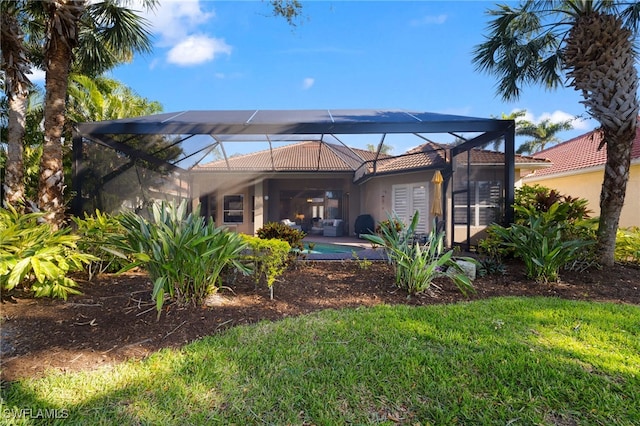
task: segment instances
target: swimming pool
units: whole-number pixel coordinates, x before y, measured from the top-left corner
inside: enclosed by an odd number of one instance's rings
[[[339,245],[341,244],[323,243],[303,242],[304,248],[303,253],[312,254],[320,254],[343,253],[351,253],[354,251],[359,251],[365,248],[357,246]],[[311,251],[309,248],[311,245]]]

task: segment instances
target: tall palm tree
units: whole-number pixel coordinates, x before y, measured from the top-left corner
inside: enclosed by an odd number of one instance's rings
[[[20,202],[24,200],[25,188],[24,183],[23,142],[25,133],[26,113],[27,102],[31,83],[27,76],[30,72],[30,63],[27,57],[27,51],[24,41],[24,35],[19,24],[20,9],[17,2],[13,1],[1,0],[0,5],[0,47],[2,52],[1,63],[5,78],[4,87],[7,103],[7,156],[5,180],[6,184],[4,198],[0,202],[19,207]]]
[[[44,61],[46,65],[44,139],[43,152],[40,164],[39,202],[41,208],[47,212],[47,220],[55,226],[61,225],[65,217],[62,139],[65,123],[65,111],[68,80],[74,56],[74,50],[81,39],[88,32],[96,34],[94,38],[102,42],[90,45],[103,53],[93,56],[99,66],[104,66],[99,58],[122,58],[129,57],[136,51],[151,51],[150,33],[146,29],[147,23],[143,18],[126,8],[128,0],[114,0],[90,4],[83,0],[48,0],[41,3],[45,14],[46,30],[46,42],[44,52]],[[143,6],[148,9],[155,6],[157,0],[143,0]],[[105,61],[112,66],[115,62],[110,59]],[[87,28],[88,24],[96,26]]]
[[[638,77],[635,67],[637,56],[634,46],[640,15],[640,3],[605,0],[526,0],[516,6],[502,5],[488,12],[493,17],[488,28],[489,34],[484,42],[476,46],[473,59],[478,69],[495,75],[499,78],[498,93],[506,100],[518,99],[522,86],[534,83],[542,84],[549,89],[558,88],[566,81],[568,86],[581,91],[588,113],[600,123],[607,151],[606,169],[601,192],[598,243],[601,262],[605,265],[612,265],[614,261],[615,239],[621,210],[623,206],[629,173],[632,143],[636,132],[638,112],[640,108],[637,95]]]
[[[547,145],[557,143],[562,140],[556,135],[559,132],[573,129],[572,120],[568,120],[560,122],[554,123],[549,119],[545,119],[536,124],[527,121],[521,122],[517,132],[519,135],[528,136],[532,138],[521,144],[516,152],[519,154],[529,154],[544,150]]]

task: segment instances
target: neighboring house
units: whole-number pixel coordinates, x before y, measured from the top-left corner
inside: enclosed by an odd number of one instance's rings
[[[436,171],[444,175],[444,200],[440,201],[445,207],[453,196],[453,213],[444,211],[444,215],[456,225],[452,242],[462,243],[468,240],[474,243],[488,224],[500,220],[503,193],[504,153],[475,149],[469,150],[470,164],[464,156],[456,162],[456,178],[451,186],[451,146],[427,143],[399,156],[379,155],[377,159],[374,152],[318,141],[306,141],[282,147],[219,160],[194,167],[193,189],[199,196],[202,213],[220,223],[239,231],[252,234],[266,222],[290,220],[307,232],[315,232],[318,219],[339,219],[344,221],[344,235],[355,235],[354,223],[358,215],[371,215],[376,224],[386,219],[392,211],[407,224],[415,212],[419,212],[418,233],[428,233],[435,217],[432,211],[436,183],[431,182]],[[546,160],[517,155],[515,159],[516,181],[530,170],[550,166]],[[263,200],[264,205],[258,207],[255,200]],[[467,191],[467,168],[469,173],[469,191]]]
[[[583,198],[588,200],[588,207],[592,212],[592,216],[598,216],[600,211],[600,196],[606,160],[606,145],[597,150],[602,140],[601,131],[595,130],[534,154],[536,158],[546,159],[552,163],[551,167],[534,171],[522,179],[524,183],[530,185],[537,184],[554,189],[565,195]],[[620,218],[619,227],[640,226],[640,128],[633,143],[629,180],[627,184],[625,202]]]

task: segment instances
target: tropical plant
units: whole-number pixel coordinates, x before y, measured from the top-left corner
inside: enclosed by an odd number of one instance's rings
[[[29,291],[33,292],[35,297],[54,297],[66,299],[69,294],[79,294],[77,283],[68,274],[83,270],[84,265],[97,260],[94,256],[81,252],[77,245],[79,237],[70,233],[70,228],[55,230],[49,224],[41,222],[43,213],[22,214],[10,205],[7,209],[0,209],[0,288],[4,291],[9,291],[20,285]]]
[[[544,150],[547,145],[557,143],[561,141],[556,133],[573,129],[572,120],[567,120],[559,122],[551,122],[551,119],[545,119],[536,124],[526,121],[519,123],[517,134],[527,136],[531,138],[520,145],[516,152],[519,154],[529,154]]]
[[[558,280],[559,272],[561,268],[580,258],[581,251],[594,244],[595,240],[567,238],[567,233],[571,232],[568,223],[556,218],[566,216],[567,204],[555,203],[546,212],[520,206],[514,206],[517,213],[527,217],[525,225],[516,223],[507,228],[495,224],[491,226],[492,231],[502,242],[504,246],[512,248],[515,256],[520,258],[524,262],[528,277],[540,283],[545,283]]]
[[[397,216],[389,216],[387,221],[380,222],[380,233],[375,235],[367,234],[363,235],[364,238],[374,244],[384,247],[389,261],[394,266],[396,285],[412,294],[422,293],[433,287],[439,288],[434,282],[435,278],[445,277],[451,279],[462,293],[466,293],[474,290],[470,279],[462,271],[460,267],[453,258],[453,250],[445,251],[444,244],[444,232],[437,232],[434,224],[424,244],[417,242],[414,238],[419,219],[419,213],[415,212],[411,222],[407,227]],[[475,263],[471,258],[460,258],[463,260]]]
[[[616,261],[623,262],[640,264],[640,227],[631,227],[624,229],[618,229],[616,248]]]
[[[154,203],[149,210],[150,220],[131,212],[122,213],[120,220],[126,230],[125,239],[120,246],[120,253],[133,255],[134,259],[123,271],[140,266],[147,270],[153,282],[152,297],[155,301],[159,316],[165,301],[165,295],[182,305],[190,303],[197,305],[202,303],[207,296],[216,292],[222,286],[221,275],[225,268],[234,268],[246,274],[251,273],[250,268],[241,262],[246,245],[241,236],[222,227],[216,228],[214,223],[200,216],[198,208],[187,214],[187,202],[183,201],[177,205],[169,202]]]
[[[83,252],[92,254],[96,259],[89,263],[86,268],[88,275],[90,281],[94,276],[109,272],[114,273],[122,269],[129,263],[127,258],[122,256],[118,249],[121,246],[124,239],[125,230],[118,217],[96,210],[92,216],[85,213],[84,218],[71,217],[76,227],[76,234],[81,237],[78,243],[79,249]]]
[[[628,182],[632,143],[636,135],[637,118],[640,107],[637,96],[638,78],[636,69],[637,55],[634,43],[640,17],[637,3],[621,1],[550,0],[526,0],[515,6],[504,4],[488,12],[493,18],[489,26],[487,39],[476,47],[473,60],[478,69],[495,75],[499,78],[498,93],[506,100],[518,99],[523,85],[540,83],[551,90],[565,84],[581,92],[589,114],[600,123],[607,154],[606,167],[600,200],[601,213],[598,230],[598,249],[602,264],[613,265],[617,228]]]
[[[270,292],[270,298],[273,299],[273,285],[278,277],[285,271],[288,265],[289,258],[289,254],[291,247],[286,241],[279,239],[264,239],[257,237],[246,235],[241,235],[248,247],[248,253],[245,258],[247,263],[251,264],[256,285],[264,281]]]
[[[266,239],[279,239],[285,241],[290,245],[291,249],[296,249],[300,251],[305,250],[302,241],[306,234],[303,231],[295,229],[279,222],[268,222],[255,232],[259,238]]]
[[[531,209],[541,212],[548,212],[554,204],[561,204],[554,211],[554,216],[551,220],[558,222],[564,221],[572,223],[588,219],[591,212],[588,208],[588,200],[580,198],[575,198],[568,195],[564,195],[553,189],[535,184],[537,185],[524,185],[516,190],[515,195],[515,205],[524,208],[516,210],[515,223],[523,223],[527,221],[529,216],[528,210]]]

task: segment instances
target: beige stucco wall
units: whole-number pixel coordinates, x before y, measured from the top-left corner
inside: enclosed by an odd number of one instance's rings
[[[598,169],[591,169],[578,173],[568,174],[563,176],[538,178],[534,176],[523,179],[523,182],[530,185],[537,184],[555,189],[564,195],[588,199],[588,207],[592,212],[591,217],[599,216],[600,212],[599,202],[604,170],[601,168]],[[640,161],[636,161],[631,165],[630,172],[630,177],[627,186],[624,206],[621,213],[619,227],[640,226]]]

